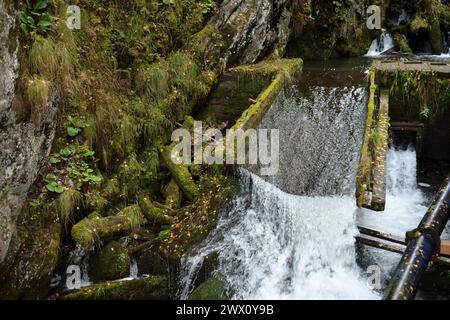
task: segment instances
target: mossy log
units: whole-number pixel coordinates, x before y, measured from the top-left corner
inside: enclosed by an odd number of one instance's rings
[[[161,208],[156,206],[145,196],[141,195],[138,200],[140,209],[141,209],[142,213],[146,219],[150,223],[155,223],[165,225],[170,225],[174,219],[170,215],[171,211],[165,210]]]
[[[378,113],[378,120],[374,130],[376,133],[376,137],[373,137],[373,146],[374,150],[373,152],[374,162],[373,166],[372,197],[370,208],[375,211],[384,211],[386,199],[386,167],[388,146],[390,121],[389,116],[389,90],[382,90],[380,97],[380,105]]]
[[[75,225],[73,227],[71,233],[73,239],[85,249],[92,249],[96,246],[98,246],[107,241],[113,240],[127,235],[138,228],[146,222],[139,205],[133,205],[124,209],[114,216],[103,217],[85,218]]]
[[[372,132],[371,132],[375,109],[375,95],[377,88],[375,81],[375,70],[373,67],[370,72],[370,93],[369,97],[365,127],[364,138],[360,153],[360,158],[356,180],[356,191],[357,207],[365,207],[368,203],[366,193],[370,192],[372,173],[372,158],[370,150],[369,151],[370,145]]]
[[[110,282],[102,283],[83,288],[74,292],[70,293],[62,298],[62,300],[165,300],[169,299],[168,281],[166,277],[160,276],[153,276],[145,278],[128,281]]]
[[[181,206],[182,198],[182,194],[180,189],[174,179],[173,178],[165,188],[164,192],[166,197],[165,204],[169,207],[173,209],[179,209]]]
[[[176,165],[172,160],[172,151],[175,145],[176,144],[171,145],[166,147],[161,150],[161,156],[166,166],[171,173],[173,178],[183,192],[186,197],[189,201],[194,202],[198,197],[198,188],[193,179],[190,173],[187,165]]]
[[[266,113],[273,104],[282,89],[295,75],[301,71],[304,62],[300,59],[280,59],[276,60],[264,61],[258,64],[237,67],[229,70],[231,72],[238,73],[244,76],[256,76],[254,77],[265,75],[273,76],[273,79],[266,89],[261,92],[257,98],[255,103],[248,108],[237,121],[233,128],[235,130],[241,129],[245,131],[246,130],[257,127]]]

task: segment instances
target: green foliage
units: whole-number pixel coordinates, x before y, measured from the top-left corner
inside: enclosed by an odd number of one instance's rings
[[[25,0],[22,5],[22,10],[19,11],[18,14],[20,22],[20,27],[22,31],[26,34],[35,31],[43,32],[47,30],[52,27],[54,21],[53,17],[49,15],[46,11],[47,7],[47,2],[44,0]]]
[[[86,191],[90,185],[98,184],[101,180],[101,177],[95,174],[89,162],[92,162],[95,152],[91,150],[85,145],[71,144],[66,147],[59,150],[59,152],[52,154],[49,160],[49,164],[47,172],[43,179],[43,181],[47,190],[54,193],[63,193],[65,189],[73,188],[74,190],[81,191]]]
[[[44,178],[43,180],[48,191],[61,194],[62,193],[64,192],[64,187],[63,189],[61,181],[57,180],[57,176],[53,173],[48,173]]]
[[[82,118],[75,117],[69,116],[68,119],[69,125],[67,128],[67,132],[68,136],[73,137],[75,137],[85,129],[89,127],[90,127],[90,123],[89,123]]]
[[[202,13],[204,14],[207,14],[211,12],[216,6],[216,1],[214,0],[207,0],[207,1],[203,3],[202,9]]]

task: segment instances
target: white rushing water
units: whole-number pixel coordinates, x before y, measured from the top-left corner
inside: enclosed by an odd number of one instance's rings
[[[220,252],[220,263],[217,274],[225,278],[235,299],[378,299],[382,296],[379,291],[375,291],[368,285],[367,274],[357,263],[354,236],[358,234],[357,223],[364,226],[402,236],[408,231],[416,227],[427,209],[423,204],[425,200],[417,186],[416,175],[416,154],[414,150],[397,151],[391,148],[388,155],[388,191],[386,212],[380,213],[356,208],[353,196],[314,197],[296,196],[283,192],[267,182],[245,170],[240,171],[242,190],[241,194],[236,198],[231,211],[222,217],[217,228],[209,237],[184,263],[181,298],[187,298],[196,272],[201,264],[204,257],[213,252]],[[382,283],[385,287],[392,271],[399,261],[400,255],[375,249],[366,249],[363,256],[368,260],[367,265],[378,265],[382,271]]]
[[[234,293],[234,299],[375,299],[379,296],[368,287],[362,270],[357,266],[355,257],[354,236],[358,233],[354,219],[355,207],[353,197],[307,197],[291,195],[283,192],[264,180],[246,171],[241,171],[243,193],[236,199],[232,210],[220,220],[218,227],[185,265],[187,270],[195,270],[200,257],[215,251],[220,252],[220,262],[219,273],[223,275]],[[186,286],[181,298],[186,298],[190,290]],[[185,279],[185,285],[189,285],[189,279]]]
[[[219,253],[219,263],[214,275],[226,281],[229,296],[235,299],[379,299],[400,259],[400,255],[369,248],[357,252],[355,241],[359,225],[400,236],[415,228],[426,211],[426,199],[418,187],[416,175],[417,167],[415,150],[390,150],[388,154],[387,201],[386,212],[380,213],[356,208],[354,189],[358,152],[361,144],[367,91],[359,87],[313,87],[294,97],[282,94],[262,122],[262,128],[289,128],[280,133],[280,171],[278,175],[263,179],[243,168],[239,168],[240,191],[227,211],[223,213],[217,227],[202,244],[195,249],[182,262],[180,299],[187,299],[194,288],[196,277],[205,257],[214,252]],[[381,288],[374,290],[369,284],[366,268],[375,265],[382,271]]]
[[[368,210],[362,209],[358,215],[358,224],[362,226],[392,234],[400,237],[404,237],[407,231],[413,230],[417,227],[427,210],[427,200],[417,184],[417,168],[416,151],[411,148],[407,150],[398,150],[390,149],[388,155],[387,195],[386,200],[386,208],[384,212],[378,213]],[[391,275],[399,260],[399,255],[394,253],[376,249],[368,249],[364,256],[373,264],[380,266],[383,276],[385,286]]]
[[[393,39],[391,35],[384,29],[382,29],[382,33],[379,40],[378,39],[374,39],[366,55],[364,56],[369,57],[377,57],[384,54],[385,53],[393,48],[394,48],[395,44]]]

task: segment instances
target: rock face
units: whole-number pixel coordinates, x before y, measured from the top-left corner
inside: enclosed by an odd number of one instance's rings
[[[367,29],[366,22],[367,17],[366,10],[373,3],[367,0],[345,1],[322,1],[298,0],[295,8],[293,20],[295,38],[290,42],[287,50],[289,56],[305,59],[323,59],[336,58],[342,56],[361,56],[365,54],[370,45],[372,39],[376,32],[371,32]],[[384,4],[383,10],[388,5]]]
[[[219,13],[210,21],[215,28],[226,33],[225,36],[231,38],[229,48],[224,57],[229,65],[253,63],[272,53],[282,55],[289,36],[289,27],[291,15],[291,1],[281,0],[223,0]]]
[[[21,210],[29,188],[35,180],[43,160],[49,153],[53,141],[56,124],[53,122],[57,109],[54,98],[47,107],[41,123],[36,124],[19,113],[20,97],[15,94],[15,87],[18,74],[18,28],[16,20],[17,15],[12,1],[1,0],[0,5],[0,103],[0,264],[5,259],[11,240],[16,230],[16,220]]]

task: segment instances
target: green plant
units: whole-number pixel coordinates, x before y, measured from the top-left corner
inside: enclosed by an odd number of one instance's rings
[[[47,7],[47,2],[44,0],[25,0],[23,7],[24,10],[20,10],[18,13],[20,22],[20,27],[23,32],[28,33],[32,31],[37,30],[41,32],[45,31],[51,27],[53,23],[53,17],[46,12],[45,11]]]
[[[202,8],[202,12],[203,14],[207,14],[209,13],[215,8],[216,4],[215,0],[208,0],[203,4]]]
[[[71,188],[78,191],[87,189],[90,185],[97,184],[101,181],[101,177],[95,174],[94,171],[88,162],[91,162],[95,154],[96,153],[84,145],[71,144],[66,147],[51,155],[48,162],[51,170],[49,171],[43,180],[46,187],[50,192],[62,193],[64,188]]]
[[[47,188],[48,191],[60,194],[64,192],[64,187],[63,189],[61,181],[58,181],[57,176],[53,173],[48,173],[44,178],[43,180],[46,188]]]
[[[90,124],[83,119],[70,116],[68,117],[69,125],[67,128],[67,134],[71,137],[75,137],[84,129],[90,127]]]

